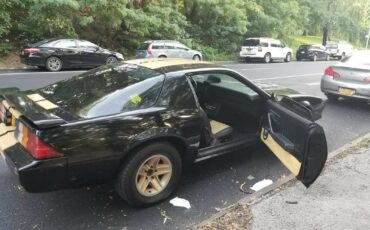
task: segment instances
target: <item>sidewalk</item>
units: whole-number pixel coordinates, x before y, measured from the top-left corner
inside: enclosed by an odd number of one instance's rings
[[[319,177],[311,187],[307,189],[291,175],[280,179],[273,184],[242,199],[236,204],[232,205],[195,226],[194,229],[201,230],[213,230],[217,229],[230,230],[238,229],[267,230],[332,230],[344,230],[370,229],[370,133],[358,139],[329,154],[329,158],[323,171]]]
[[[360,145],[346,153],[342,153],[330,160],[324,171],[314,184],[307,190],[299,181],[281,190],[281,191],[266,198],[257,203],[250,206],[252,217],[251,229],[282,229],[286,230],[307,229],[370,229],[370,150],[369,139]]]

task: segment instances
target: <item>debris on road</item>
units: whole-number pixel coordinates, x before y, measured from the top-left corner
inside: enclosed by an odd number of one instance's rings
[[[246,178],[249,180],[254,180],[256,178],[254,176],[250,175]]]
[[[246,183],[247,182],[243,182],[240,186],[239,188],[242,192],[247,194],[251,194],[252,192],[249,191],[244,188],[244,187]]]
[[[257,191],[262,189],[274,183],[273,182],[273,181],[269,179],[263,179],[263,180],[256,183],[249,189],[251,189],[255,191]]]
[[[190,202],[187,200],[182,198],[176,197],[171,200],[170,201],[171,204],[178,207],[183,207],[187,209],[190,209],[191,207]]]
[[[247,229],[250,227],[252,220],[252,214],[248,205],[242,205],[238,204],[240,205],[233,206],[216,215],[210,219],[203,222],[196,226],[195,229],[200,230],[211,230],[220,229],[224,230],[243,229]]]
[[[167,221],[168,220],[172,220],[172,218],[167,215],[165,210],[160,210],[161,215],[163,218],[163,223],[164,225]]]
[[[298,201],[286,201],[287,204],[298,204]]]

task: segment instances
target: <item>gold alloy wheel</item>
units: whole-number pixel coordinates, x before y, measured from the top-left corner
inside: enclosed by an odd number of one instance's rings
[[[144,196],[150,197],[158,194],[164,190],[168,184],[171,178],[172,174],[172,165],[169,159],[165,156],[160,154],[156,154],[147,159],[142,163],[137,172],[135,182],[137,191]]]

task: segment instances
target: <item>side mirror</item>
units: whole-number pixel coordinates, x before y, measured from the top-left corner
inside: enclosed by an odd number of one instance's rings
[[[321,115],[326,103],[327,102],[318,97],[303,95],[291,95],[289,96],[284,96],[280,102],[282,105],[291,110],[299,114],[309,120],[314,121],[315,121],[321,118]]]

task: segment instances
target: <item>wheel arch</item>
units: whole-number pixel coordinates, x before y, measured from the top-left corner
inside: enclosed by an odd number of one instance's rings
[[[172,145],[179,152],[182,162],[183,165],[191,162],[194,161],[196,154],[193,150],[192,152],[185,139],[179,136],[175,135],[162,135],[160,136],[151,137],[144,139],[137,140],[133,140],[132,139],[131,144],[128,145],[124,151],[124,154],[121,160],[121,165],[124,164],[129,157],[140,149],[151,144],[161,142],[168,143]]]

